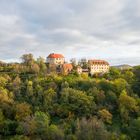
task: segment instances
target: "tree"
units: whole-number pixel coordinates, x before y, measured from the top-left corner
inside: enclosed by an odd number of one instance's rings
[[[0,76],[0,87],[5,87],[8,81],[9,80],[4,77],[4,76]]]
[[[13,93],[8,91],[7,89],[1,88],[0,89],[0,104],[8,103],[11,104],[13,103]]]
[[[28,135],[32,136],[33,135],[36,133],[37,125],[36,127],[36,122],[34,116],[27,116],[23,119],[25,120],[21,120],[18,124],[18,127],[16,129],[17,134],[22,135],[20,134]]]
[[[114,87],[113,86],[112,82],[108,81],[110,80],[106,80],[102,79],[104,80],[100,80],[99,85],[100,89],[101,89],[105,92],[107,92],[113,90]]]
[[[88,67],[88,63],[86,58],[81,58],[83,59],[80,59],[78,63],[83,69],[87,69]]]
[[[104,105],[106,96],[105,97],[104,91],[101,90],[95,97],[95,100],[98,105]]]
[[[13,84],[14,88],[16,88],[20,86],[21,82],[21,80],[19,76],[15,76],[17,77],[13,80]]]
[[[57,69],[57,66],[54,64],[49,64],[48,68],[49,66],[49,73],[55,74]]]
[[[113,85],[114,83],[114,92],[118,92],[116,93],[119,94],[124,90],[125,90],[128,84],[124,79],[120,78],[119,79],[115,79]]]
[[[46,66],[44,58],[40,57],[37,59],[37,63],[39,66],[41,73],[45,74],[46,72],[47,74],[47,66]]]
[[[132,139],[139,140],[140,138],[140,118],[136,118],[138,119],[135,119],[131,121],[129,126],[128,129],[128,133],[131,137]]]
[[[25,72],[27,72],[36,73],[34,74],[39,73],[40,68],[39,67],[37,63],[35,61],[35,59],[34,59],[32,54],[24,54],[21,58],[23,63],[25,67],[24,73]]]
[[[9,139],[12,140],[31,140],[26,136],[20,135],[16,135],[11,138]]]
[[[139,96],[140,98],[140,66],[136,66],[136,68],[135,66],[133,70],[134,74],[134,81],[132,87],[135,93],[137,93]]]
[[[31,97],[33,94],[33,82],[31,81],[27,81],[27,87],[26,92],[29,97]]]
[[[72,63],[74,70],[76,68],[76,64],[77,64],[76,58],[73,58],[69,61]]]
[[[140,66],[135,66],[137,67],[134,67],[133,71],[135,76],[139,81],[140,79]]]
[[[112,115],[108,110],[104,109],[100,110],[98,112],[100,118],[105,122],[111,124],[112,122]]]
[[[130,71],[125,71],[125,72],[122,77],[129,83],[131,84],[133,82],[134,78],[134,73]]]
[[[49,126],[49,128],[47,138],[49,140],[63,140],[64,138],[64,134],[62,130],[55,125],[53,125],[53,124]]]
[[[70,134],[66,136],[66,140],[78,140],[76,136],[71,134]]]
[[[4,126],[5,118],[3,113],[1,109],[0,110],[0,133],[3,133],[1,132]]]
[[[35,112],[35,117],[34,115],[35,118],[34,119],[36,123],[36,134],[41,135],[46,135],[48,131],[49,127],[49,121],[50,123],[49,117],[50,116],[46,113],[40,111],[36,111],[38,112]]]
[[[64,88],[68,88],[69,87],[69,83],[66,81],[62,83],[61,86],[62,90]]]
[[[121,74],[120,70],[114,67],[111,67],[108,75],[108,79],[113,79],[120,78]]]
[[[138,112],[139,108],[137,101],[132,97],[127,95],[126,91],[122,91],[122,92],[119,97],[119,106],[120,114],[124,122],[127,122],[130,118],[129,117],[130,113],[133,113]]]
[[[38,65],[39,64],[34,63],[32,64],[31,65],[31,72],[37,74],[39,73],[40,69]]]
[[[24,54],[24,56],[23,54],[21,58],[23,63],[24,64],[28,66],[31,66],[34,62],[35,61],[32,54]]]
[[[87,114],[93,112],[95,108],[95,104],[93,100],[93,97],[89,96],[87,96],[84,92],[69,88],[66,88],[62,90],[61,95],[61,101],[66,108],[69,108],[69,111],[74,112],[74,113],[80,115],[80,116],[89,115]]]
[[[88,73],[82,73],[81,76],[83,79],[88,79]]]
[[[17,123],[15,121],[8,119],[4,121],[4,124],[2,129],[1,130],[2,134],[5,135],[14,135],[16,132]]]
[[[24,102],[25,103],[20,103],[16,105],[16,116],[15,117],[17,121],[23,121],[26,117],[30,116],[32,112],[31,109],[30,105]]]
[[[95,118],[92,118],[88,120],[84,118],[83,119],[77,122],[77,128],[76,135],[78,138],[78,140],[101,140],[105,139],[103,140],[107,140],[111,137],[110,136],[106,129],[105,128],[105,127],[102,121],[99,120]]]
[[[56,93],[52,88],[50,89],[49,89],[45,91],[44,90],[43,97],[43,102],[45,110],[48,109],[52,108],[54,101],[55,103],[56,97]]]
[[[21,84],[21,80],[19,76],[15,76],[17,77],[13,80],[13,90],[16,96],[19,96],[20,92]]]
[[[116,108],[117,110],[118,105],[117,101],[118,103],[117,95],[112,91],[108,91],[106,94],[106,105],[109,110],[113,112],[115,112]]]

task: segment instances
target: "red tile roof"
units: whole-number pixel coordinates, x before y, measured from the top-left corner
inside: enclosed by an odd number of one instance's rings
[[[63,58],[65,57],[61,54],[58,54],[53,53],[49,54],[50,55],[46,58]]]
[[[89,60],[88,62],[89,64],[100,65],[109,65],[109,63],[107,61],[103,60]]]

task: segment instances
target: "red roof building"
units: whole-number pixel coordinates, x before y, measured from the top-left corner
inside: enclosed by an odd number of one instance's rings
[[[61,54],[58,54],[53,53],[49,54],[50,55],[46,58],[63,58],[65,57]]]
[[[58,54],[53,53],[49,54],[49,56],[47,58],[47,63],[51,64],[60,65],[64,64],[65,60],[64,56],[62,54]]]

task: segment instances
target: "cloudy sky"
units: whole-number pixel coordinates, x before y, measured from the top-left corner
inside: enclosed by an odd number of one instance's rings
[[[98,59],[105,59],[109,61],[112,65],[121,64],[128,64],[135,65],[140,64],[140,0],[0,0],[0,60],[9,61],[18,61],[21,55],[27,53],[33,53],[35,57],[39,56],[46,57],[50,52],[60,53],[64,54],[67,59],[75,57],[77,58],[84,57]]]

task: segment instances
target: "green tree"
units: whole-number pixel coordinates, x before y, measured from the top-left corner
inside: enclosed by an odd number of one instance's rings
[[[61,88],[68,88],[69,87],[69,83],[66,81],[61,84]]]
[[[134,79],[134,73],[131,71],[125,71],[125,72],[122,77],[129,83],[132,83]]]
[[[39,66],[41,73],[46,74],[47,72],[47,66],[46,66],[44,58],[40,57],[37,59],[37,63]]]
[[[136,68],[135,66],[133,70],[134,74],[134,81],[132,87],[135,93],[137,93],[139,96],[140,98],[140,66],[136,66]]]
[[[108,75],[108,79],[113,79],[120,78],[121,77],[121,73],[120,70],[114,67],[111,67],[109,72]]]
[[[66,88],[62,90],[61,95],[61,101],[66,108],[69,108],[69,111],[82,116],[93,112],[95,108],[95,104],[93,100],[93,97],[91,96],[87,96],[84,92],[77,90],[69,88]]]
[[[3,113],[1,109],[0,110],[0,133],[2,133],[2,130],[4,126],[5,120],[4,114]]]
[[[113,83],[114,85],[114,92],[117,92],[119,94],[124,90],[125,90],[128,84],[124,79],[120,78],[119,79],[115,79]]]
[[[36,134],[37,125],[35,119],[35,117],[33,116],[26,116],[23,121],[22,119],[18,124],[17,128],[16,129],[17,134],[21,135],[22,134],[32,136]]]
[[[126,95],[128,94],[124,91],[123,90],[119,97],[119,107],[121,118],[122,116],[123,121],[127,122],[130,118],[130,116],[129,118],[130,113],[134,113],[139,111],[139,107],[137,101],[132,97],[128,95]]]
[[[16,135],[11,138],[9,139],[12,140],[29,140],[31,139],[26,136],[20,135]]]
[[[49,121],[50,123],[49,115],[46,113],[39,111],[37,112],[35,112],[35,117],[34,115],[35,119],[34,117],[36,124],[36,134],[41,135],[46,135],[48,131],[49,127]]]
[[[47,139],[50,140],[63,140],[64,138],[64,134],[62,130],[55,125],[50,125],[49,127]]]
[[[139,140],[140,138],[140,118],[136,118],[138,119],[131,120],[130,124],[128,128],[128,135],[130,135],[132,139]]]
[[[53,104],[54,102],[55,104],[56,99],[57,95],[56,97],[56,92],[51,88],[49,89],[45,91],[44,90],[43,97],[43,102],[45,110],[48,109],[52,108]]]

